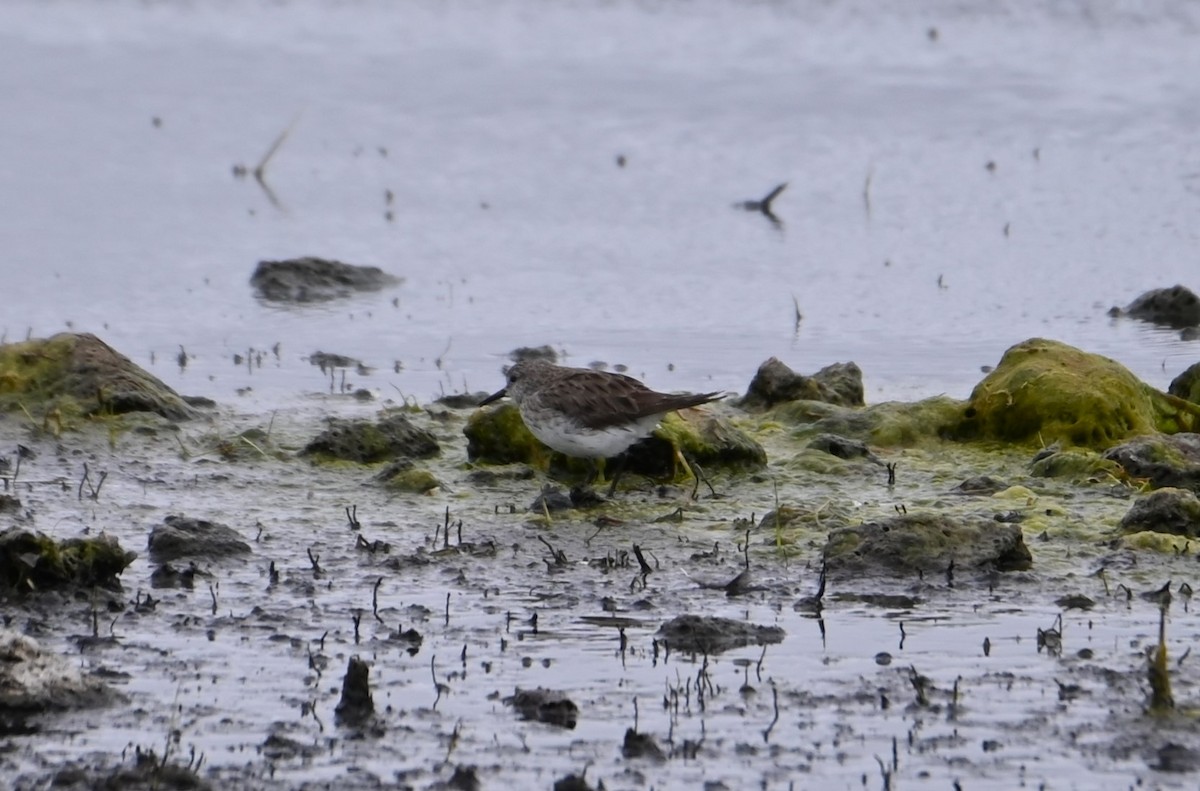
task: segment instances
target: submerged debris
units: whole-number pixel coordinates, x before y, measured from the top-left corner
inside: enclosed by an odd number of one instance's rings
[[[578,715],[578,706],[562,692],[540,688],[530,690],[516,689],[514,695],[504,699],[504,703],[513,707],[524,719],[537,721],[569,729],[575,729]]]
[[[666,645],[670,651],[714,655],[729,650],[749,645],[767,645],[781,642],[786,634],[782,628],[774,626],[762,626],[726,618],[686,614],[677,617],[661,625],[655,636]]]

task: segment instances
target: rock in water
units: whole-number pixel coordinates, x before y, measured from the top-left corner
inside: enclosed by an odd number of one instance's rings
[[[164,520],[164,524],[153,529],[149,537],[148,545],[151,559],[158,563],[189,557],[211,561],[230,556],[250,553],[252,549],[235,530],[225,525],[179,515],[169,515]]]
[[[263,299],[274,301],[291,302],[305,302],[324,301],[348,296],[355,292],[377,291],[401,281],[397,278],[374,266],[359,266],[313,257],[276,261],[260,261],[249,282]]]

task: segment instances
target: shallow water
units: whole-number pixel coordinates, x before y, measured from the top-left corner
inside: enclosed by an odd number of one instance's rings
[[[5,336],[45,335],[68,327],[96,332],[182,390],[226,400],[249,385],[265,408],[326,384],[302,359],[317,349],[355,356],[379,370],[360,385],[427,400],[443,390],[493,389],[504,355],[517,345],[553,344],[577,362],[624,363],[662,389],[743,388],[759,362],[775,354],[802,372],[851,358],[864,368],[871,400],[966,393],[1005,348],[1032,335],[1048,336],[1115,357],[1159,387],[1196,358],[1195,347],[1170,332],[1107,318],[1105,311],[1152,287],[1194,283],[1200,168],[1192,137],[1200,117],[1196,9],[1174,3],[1000,7],[933,1],[879,9],[876,4],[736,3],[356,3],[35,3],[18,1],[0,7],[4,218]],[[281,309],[256,302],[247,283],[257,260],[315,254],[381,267],[407,279],[393,292],[317,307]],[[258,376],[233,365],[232,355],[282,344],[277,376]],[[291,131],[265,171],[279,208],[251,178],[235,179],[233,165],[254,166],[282,131]],[[730,207],[789,181],[775,208],[785,227]],[[181,345],[189,355],[186,371],[173,366]],[[805,318],[795,331],[793,297]]]
[[[58,718],[0,759],[0,775],[34,777],[69,758],[161,745],[174,728],[224,786],[285,787],[351,775],[352,787],[397,781],[427,788],[459,765],[477,764],[485,786],[540,787],[583,767],[608,787],[881,787],[896,744],[895,782],[965,788],[1187,786],[1188,777],[1152,771],[1154,751],[1169,741],[1198,746],[1187,716],[1157,725],[1145,717],[1144,649],[1157,638],[1157,607],[1104,592],[1096,567],[1119,561],[1109,581],[1141,590],[1192,579],[1193,559],[1111,556],[1089,530],[1113,526],[1128,503],[1068,490],[1046,495],[1061,510],[1026,528],[1039,570],[985,587],[931,580],[910,590],[924,600],[912,613],[830,600],[824,630],[791,606],[815,587],[816,533],[786,558],[767,536],[753,538],[754,568],[770,591],[731,601],[695,581],[725,582],[740,569],[733,519],[774,507],[771,482],[739,483],[732,498],[701,503],[682,525],[634,523],[600,532],[587,520],[557,520],[552,531],[496,507],[533,498],[520,486],[480,491],[461,480],[461,416],[441,426],[443,492],[431,498],[386,495],[357,473],[279,462],[223,464],[215,445],[248,425],[268,425],[294,451],[325,414],[369,414],[377,408],[326,396],[332,382],[303,358],[317,349],[359,357],[376,371],[348,378],[388,399],[498,388],[503,357],[515,346],[552,343],[574,363],[622,363],[660,389],[743,389],[760,361],[775,354],[802,372],[851,358],[864,369],[870,401],[945,393],[962,398],[1008,345],[1041,334],[1115,357],[1159,388],[1195,359],[1196,347],[1171,332],[1104,315],[1144,290],[1194,278],[1200,172],[1193,136],[1200,114],[1198,11],[1184,4],[1003,6],[954,3],[531,3],[0,3],[0,224],[5,338],[91,330],[181,391],[218,399],[220,418],[170,435],[32,441],[18,417],[0,420],[2,448],[24,441],[39,452],[21,496],[37,527],[60,538],[102,528],[140,551],[150,527],[176,511],[227,523],[257,541],[252,561],[217,569],[213,590],[165,591],[154,614],[117,616],[118,646],[88,651],[81,662],[126,674],[127,707]],[[257,260],[313,254],[382,267],[406,279],[396,290],[318,306],[278,307],[256,301],[247,282]],[[704,706],[695,697],[701,663],[652,655],[657,624],[688,610],[783,626],[785,643],[710,657]],[[956,478],[942,467],[888,494],[869,476],[782,491],[811,508],[837,498],[875,519],[900,502],[936,509]],[[392,558],[427,549],[448,505],[468,541],[495,540],[496,558],[453,557],[397,571],[356,550],[341,509],[357,503],[365,537],[392,542]],[[352,740],[331,721],[347,657],[369,657],[387,735]],[[574,732],[521,722],[492,694],[541,685],[566,690],[582,709]],[[1038,651],[1035,632],[1055,623],[1057,596],[1081,591],[1100,602],[1092,615],[1065,615],[1063,659]],[[636,565],[604,573],[581,564],[639,541],[664,565],[635,591]],[[90,632],[90,606],[80,601],[43,617],[50,647],[74,652],[69,635]],[[662,766],[618,754],[637,699],[637,726],[677,755]],[[588,622],[608,595],[633,619],[624,654],[615,630]],[[783,229],[731,205],[790,182],[775,204]],[[265,176],[278,204],[233,165],[253,166],[282,130],[291,129]],[[111,473],[97,502],[75,497],[82,460]],[[1197,638],[1195,620],[1177,604],[1169,628],[1173,659]],[[312,754],[267,760],[260,748],[273,731],[296,740]],[[934,680],[930,706],[914,706],[909,665]],[[148,589],[151,566],[143,556],[124,575],[128,594]],[[426,636],[416,657],[385,637],[400,625]],[[572,565],[551,575],[539,536],[566,550]],[[1194,700],[1193,660],[1180,663],[1175,697]],[[687,558],[717,541],[724,554],[712,567]],[[690,695],[674,715],[661,703],[673,687]],[[1082,685],[1080,697],[1062,702],[1055,680]],[[250,348],[264,352],[261,368],[232,361]],[[305,550],[316,551],[327,574],[315,581]],[[371,615],[371,589],[379,578],[380,624]],[[350,618],[364,610],[358,646]],[[283,580],[268,589],[271,559]]]

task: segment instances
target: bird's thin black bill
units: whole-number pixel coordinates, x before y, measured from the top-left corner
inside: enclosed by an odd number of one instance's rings
[[[501,389],[501,390],[489,396],[480,402],[478,406],[484,406],[492,403],[502,398],[506,395],[506,389]]]

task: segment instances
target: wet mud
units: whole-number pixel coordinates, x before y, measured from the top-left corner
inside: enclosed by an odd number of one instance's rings
[[[176,424],[148,417],[136,432],[93,426],[58,438],[12,413],[0,419],[0,447],[32,450],[9,489],[22,503],[5,521],[61,539],[101,534],[138,553],[115,591],[84,587],[71,594],[14,592],[4,598],[4,621],[111,687],[120,701],[97,708],[35,712],[8,733],[0,767],[17,788],[40,788],[58,776],[79,786],[148,772],[183,773],[215,788],[433,788],[469,782],[546,788],[574,774],[592,787],[805,787],[885,787],[910,780],[985,789],[1058,782],[1085,767],[1096,781],[1165,783],[1194,766],[1195,624],[1189,611],[1197,561],[1185,535],[1169,548],[1138,549],[1118,537],[1136,491],[1123,483],[1031,477],[1029,451],[946,444],[875,451],[887,467],[860,455],[823,471],[789,461],[813,452],[804,438],[765,430],[731,405],[716,408],[762,437],[772,463],[760,474],[714,474],[709,487],[667,486],[634,475],[612,501],[559,511],[527,510],[543,483],[541,474],[480,476],[467,461],[463,429],[473,410],[436,407],[410,413],[411,423],[437,440],[441,455],[421,462],[444,484],[422,495],[388,489],[368,465],[315,461],[302,451],[329,419],[368,420],[378,407],[327,395],[298,410],[258,416],[220,408],[201,421]],[[1033,559],[1029,569],[976,574],[950,563],[900,574],[872,571],[821,579],[827,540],[832,526],[934,512],[1021,530]],[[1169,581],[1174,597],[1166,624],[1167,667],[1176,707],[1152,715],[1151,657],[1158,644],[1161,600],[1148,596]],[[236,552],[160,553],[164,528],[203,524],[230,529]],[[267,432],[279,455],[229,456],[217,440],[257,429]],[[106,482],[92,497],[80,483],[85,465]],[[1005,487],[959,487],[987,475]]]

